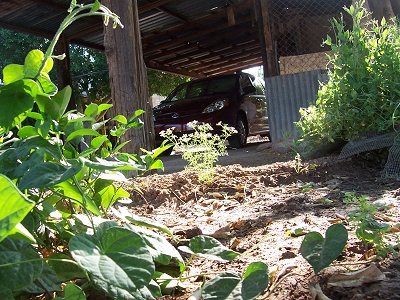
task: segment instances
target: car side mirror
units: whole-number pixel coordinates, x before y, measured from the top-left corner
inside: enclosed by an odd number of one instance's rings
[[[254,93],[256,92],[256,88],[253,86],[247,86],[243,88],[244,95],[245,94],[249,94]]]

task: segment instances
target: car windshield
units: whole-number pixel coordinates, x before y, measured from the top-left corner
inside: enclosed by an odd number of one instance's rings
[[[176,89],[167,97],[165,101],[168,102],[176,101],[184,99],[188,99],[197,97],[202,96],[208,96],[218,94],[224,94],[232,92],[234,90],[236,82],[236,76],[227,77],[215,78],[208,80],[202,80],[189,82],[180,86]]]

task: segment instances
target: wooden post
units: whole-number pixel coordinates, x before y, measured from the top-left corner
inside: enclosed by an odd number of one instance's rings
[[[148,91],[147,73],[145,64],[143,58],[137,3],[137,1],[125,0],[104,0],[101,2],[119,16],[124,27],[113,29],[111,25],[105,27],[105,52],[109,69],[112,102],[113,106],[112,111],[113,115],[123,115],[128,118],[132,116],[136,110],[141,109],[145,110],[145,114],[141,118],[145,126],[141,129],[131,129],[122,141],[131,140],[122,150],[125,152],[139,154],[141,148],[151,151],[154,147],[154,128],[152,116],[152,110],[149,102]]]
[[[70,85],[72,89],[72,80],[70,72],[70,60],[69,45],[65,40],[62,35],[55,46],[54,55],[60,55],[65,54],[65,58],[62,60],[55,59],[54,62],[56,67],[57,75],[57,86],[59,90],[60,90],[69,85]],[[77,104],[72,94],[71,98],[66,111],[70,110],[77,109]]]
[[[271,30],[269,11],[270,4],[270,0],[254,0],[255,11],[259,28],[260,39],[261,45],[261,52],[263,59],[264,73],[264,77],[268,77],[275,76],[279,75],[278,67],[277,64],[276,53],[273,41]]]

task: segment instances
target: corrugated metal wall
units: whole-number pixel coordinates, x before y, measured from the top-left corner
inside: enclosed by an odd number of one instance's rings
[[[308,107],[310,103],[315,103],[318,90],[320,86],[319,82],[327,82],[327,76],[326,71],[322,70],[315,70],[311,71],[266,78],[266,93],[268,109],[268,113],[270,132],[272,143],[290,134],[290,137],[298,138],[299,133],[294,123],[300,120],[299,108],[303,107]]]

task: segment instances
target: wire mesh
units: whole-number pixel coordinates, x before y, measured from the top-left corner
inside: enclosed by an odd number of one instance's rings
[[[280,75],[291,74],[321,69],[326,69],[328,61],[326,54],[330,49],[327,45],[323,46],[323,41],[326,40],[327,35],[332,35],[330,20],[333,18],[341,18],[341,13],[345,19],[349,15],[344,13],[343,7],[348,7],[352,4],[352,0],[276,0],[268,2],[267,9],[268,15],[270,22],[271,41],[274,57],[268,59],[275,59],[276,65],[278,69],[276,75]],[[345,20],[346,24],[351,25],[351,19]]]

